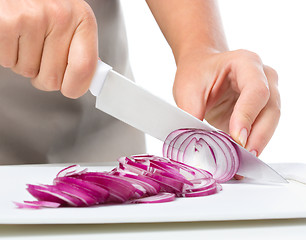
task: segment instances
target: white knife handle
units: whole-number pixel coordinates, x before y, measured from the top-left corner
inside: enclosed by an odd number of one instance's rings
[[[113,68],[100,60],[98,60],[98,62],[95,74],[93,78],[89,89],[91,93],[95,96],[99,96],[101,92],[104,82],[110,70]]]

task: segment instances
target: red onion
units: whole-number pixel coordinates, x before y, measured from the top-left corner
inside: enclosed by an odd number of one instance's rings
[[[30,194],[39,201],[24,201],[24,203],[15,203],[18,208],[28,208],[35,209],[45,207],[84,207],[107,203],[160,203],[172,201],[177,197],[200,197],[214,194],[222,190],[220,183],[224,182],[232,178],[237,171],[239,164],[239,157],[235,146],[229,136],[221,132],[209,132],[198,129],[181,129],[171,133],[164,142],[163,151],[164,157],[160,157],[152,155],[136,155],[128,157],[122,157],[118,159],[119,166],[108,172],[89,172],[88,169],[82,169],[77,165],[72,165],[61,170],[53,181],[53,185],[33,185],[29,184],[27,189]],[[205,170],[200,168],[195,167],[196,163],[205,166]]]
[[[55,202],[41,201],[24,201],[24,203],[22,203],[14,202],[18,208],[24,208],[39,209],[43,207],[48,208],[56,208],[60,206],[60,204]]]
[[[78,170],[80,170],[80,166],[76,164],[74,165],[72,165],[65,168],[60,171],[56,176],[57,177],[65,177],[63,176],[67,177],[73,175],[81,174],[87,172],[88,169],[86,168],[82,170],[78,172]]]
[[[173,201],[175,198],[175,194],[171,193],[162,192],[156,195],[143,198],[135,199],[130,201],[130,203],[161,203]]]
[[[79,179],[72,177],[58,177],[54,179],[53,183],[56,185],[59,183],[65,183],[69,184],[73,186],[76,186],[84,190],[90,196],[94,197],[99,204],[102,203],[106,202],[106,200],[109,196],[109,192],[105,189],[97,185],[90,182]]]
[[[211,132],[199,129],[181,129],[171,133],[166,139],[163,146],[163,156],[188,164],[194,165],[198,165],[202,168],[212,173],[213,177],[220,183],[225,182],[232,178],[238,170],[239,166],[239,156],[235,145],[229,136],[224,133],[215,131]]]
[[[32,185],[28,184],[28,189],[27,187],[28,192],[38,200],[40,201],[44,201],[55,202],[60,204],[63,206],[74,206],[72,207],[80,206],[84,206],[84,204],[80,199],[65,193],[57,188],[56,186],[48,185]]]

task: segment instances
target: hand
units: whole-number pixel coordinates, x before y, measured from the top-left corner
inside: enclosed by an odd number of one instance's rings
[[[62,94],[70,98],[77,98],[84,94],[88,89],[96,67],[98,57],[97,36],[97,26],[94,14],[88,4],[82,0],[29,0],[25,1],[15,0],[0,0],[0,65],[7,68],[11,68],[15,72],[25,77],[30,78],[33,86],[39,89],[47,91],[53,91],[60,90]]]
[[[177,61],[177,71],[173,89],[174,98],[178,106],[201,120],[206,119],[209,123],[231,135],[233,139],[257,156],[260,154],[273,135],[279,120],[280,114],[280,98],[277,86],[278,79],[277,74],[272,68],[264,65],[257,54],[244,50],[238,50],[220,53],[203,53],[199,51],[185,55]]]

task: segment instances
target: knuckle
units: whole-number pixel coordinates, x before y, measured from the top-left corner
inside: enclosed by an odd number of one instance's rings
[[[274,84],[278,85],[278,79],[279,79],[277,71],[271,67],[265,65],[264,68],[265,73],[269,80],[269,82],[276,83]]]
[[[79,13],[78,15],[81,22],[85,23],[91,28],[96,30],[97,28],[97,24],[95,15],[93,11],[89,5],[88,5],[85,1],[83,6],[79,9]]]
[[[38,73],[38,69],[33,67],[28,67],[21,69],[17,71],[21,76],[28,78],[34,78],[36,77]]]
[[[243,61],[248,60],[252,60],[254,61],[262,64],[262,61],[260,57],[257,53],[247,50],[243,49],[239,49],[235,51],[237,58],[242,60]]]
[[[263,99],[269,99],[270,97],[270,91],[268,87],[265,83],[261,83],[263,84],[259,84],[257,85],[256,94],[258,94],[259,97]]]
[[[273,68],[269,66],[265,66],[265,68],[267,68],[271,75],[274,75],[272,76],[278,79],[278,75],[277,71]]]
[[[244,55],[248,54],[249,51],[245,49],[238,49],[233,52],[239,55]]]
[[[1,59],[0,61],[0,65],[5,68],[11,68],[15,67],[16,63],[16,61],[12,59],[8,58],[4,58],[6,59]]]
[[[60,86],[61,82],[57,76],[50,76],[52,77],[48,77],[44,82],[43,80],[43,84],[44,88],[48,90],[49,91],[56,91],[60,90]]]
[[[61,24],[65,26],[69,24],[71,20],[72,12],[67,9],[63,8],[61,9],[57,12],[56,19],[57,23]]]
[[[40,25],[41,22],[43,18],[42,14],[41,14],[37,11],[24,11],[18,18],[17,20],[18,24],[22,24],[28,26],[36,26]]]
[[[272,102],[271,100],[271,104],[270,106],[272,113],[273,111],[273,116],[277,119],[279,119],[281,115],[281,103],[279,95],[279,93],[277,93],[275,98]]]
[[[254,117],[250,115],[252,114],[249,112],[242,112],[240,113],[241,115],[242,120],[243,118],[243,122],[247,123],[248,126],[245,126],[249,129],[250,129],[252,124],[254,121]]]
[[[19,28],[18,29],[18,25],[19,25],[17,20],[12,18],[6,17],[4,17],[0,19],[1,38],[5,38],[9,36],[15,36]]]
[[[58,80],[60,79],[56,76],[50,76],[43,79],[41,78],[36,78],[32,80],[32,82],[33,86],[41,90],[48,91],[56,91],[60,90],[61,81]]]
[[[39,69],[37,66],[31,65],[31,63],[29,60],[28,63],[23,63],[17,62],[15,66],[13,67],[12,68],[13,71],[18,74],[24,77],[29,78],[34,78],[38,75]]]
[[[71,6],[63,3],[64,2],[58,1],[54,1],[50,4],[49,9],[49,13],[54,21],[61,26],[66,26],[69,24],[70,24],[72,17],[72,8],[70,7]]]
[[[95,16],[93,12],[93,11],[88,3],[84,2],[84,6],[83,4],[82,7],[80,10],[82,14],[82,17],[85,19],[91,20],[95,21]]]
[[[0,9],[0,26],[1,28],[5,28],[9,25],[7,24],[11,24],[15,18],[16,17],[14,17],[8,12],[6,12],[2,9]]]
[[[9,35],[16,34],[16,33],[20,34],[25,27],[35,28],[36,29],[40,29],[42,25],[45,21],[45,16],[43,12],[37,10],[37,8],[33,7],[28,7],[24,8],[21,8],[17,10],[12,13],[12,11],[8,11],[8,13],[3,13],[0,17],[0,27],[2,32],[5,32],[6,35],[11,34]]]

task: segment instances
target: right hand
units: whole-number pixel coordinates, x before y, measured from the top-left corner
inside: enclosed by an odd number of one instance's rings
[[[77,98],[83,95],[88,89],[95,71],[98,57],[97,24],[93,11],[85,1],[81,0],[29,0],[25,1],[17,0],[0,0],[0,65],[7,68],[11,68],[14,72],[30,79],[33,86],[41,90],[48,91],[55,91],[60,90],[64,96],[71,98]]]

